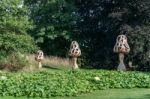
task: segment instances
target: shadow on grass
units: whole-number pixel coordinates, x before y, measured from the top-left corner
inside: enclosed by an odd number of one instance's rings
[[[44,68],[49,69],[58,70],[62,70],[60,68],[52,66],[44,65],[43,66]]]
[[[147,94],[142,97],[144,99],[150,99],[150,94]]]
[[[49,70],[68,70],[72,69],[70,65],[70,67],[61,66],[49,65],[43,65],[43,67]]]

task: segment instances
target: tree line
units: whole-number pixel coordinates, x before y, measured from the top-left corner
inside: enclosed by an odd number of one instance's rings
[[[0,44],[1,56],[9,55],[9,54],[14,52],[29,53],[34,53],[38,49],[43,50],[45,54],[63,57],[68,57],[67,53],[69,50],[70,42],[74,40],[78,41],[82,51],[82,55],[79,60],[81,67],[87,67],[109,69],[113,69],[117,67],[117,54],[113,54],[113,48],[115,44],[116,38],[119,34],[126,34],[131,50],[125,61],[127,62],[132,61],[133,65],[137,66],[137,70],[150,70],[150,7],[150,0],[0,0]]]

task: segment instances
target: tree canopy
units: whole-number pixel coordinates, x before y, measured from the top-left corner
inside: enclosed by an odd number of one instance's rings
[[[40,0],[26,0],[25,4],[26,3],[29,7],[31,12],[31,20],[33,20],[35,26],[33,30],[31,30],[32,32],[32,34],[31,34],[35,39],[38,45],[48,54],[60,56],[65,56],[69,46],[68,45],[69,42],[72,38],[72,33],[75,29],[76,19],[75,13],[76,9],[74,6],[73,2],[68,0],[44,0],[46,1]]]

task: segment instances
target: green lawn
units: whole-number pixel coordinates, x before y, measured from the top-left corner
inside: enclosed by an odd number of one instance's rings
[[[75,97],[59,97],[49,98],[52,99],[150,99],[150,89],[139,88],[137,89],[112,89],[97,91],[93,93],[89,94],[86,94]],[[17,98],[11,97],[0,97],[0,99],[26,99],[26,97],[21,97]],[[40,98],[31,98],[34,99],[42,99]]]

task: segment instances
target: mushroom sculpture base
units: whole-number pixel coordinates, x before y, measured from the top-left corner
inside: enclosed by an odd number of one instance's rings
[[[124,63],[124,53],[119,53],[119,59],[120,63],[117,69],[118,70],[122,71],[126,71],[126,67]]]
[[[42,67],[42,63],[40,62],[38,62],[39,68],[40,70]]]
[[[78,57],[74,57],[72,58],[73,62],[73,67],[72,68],[73,70],[78,69],[77,58]]]

